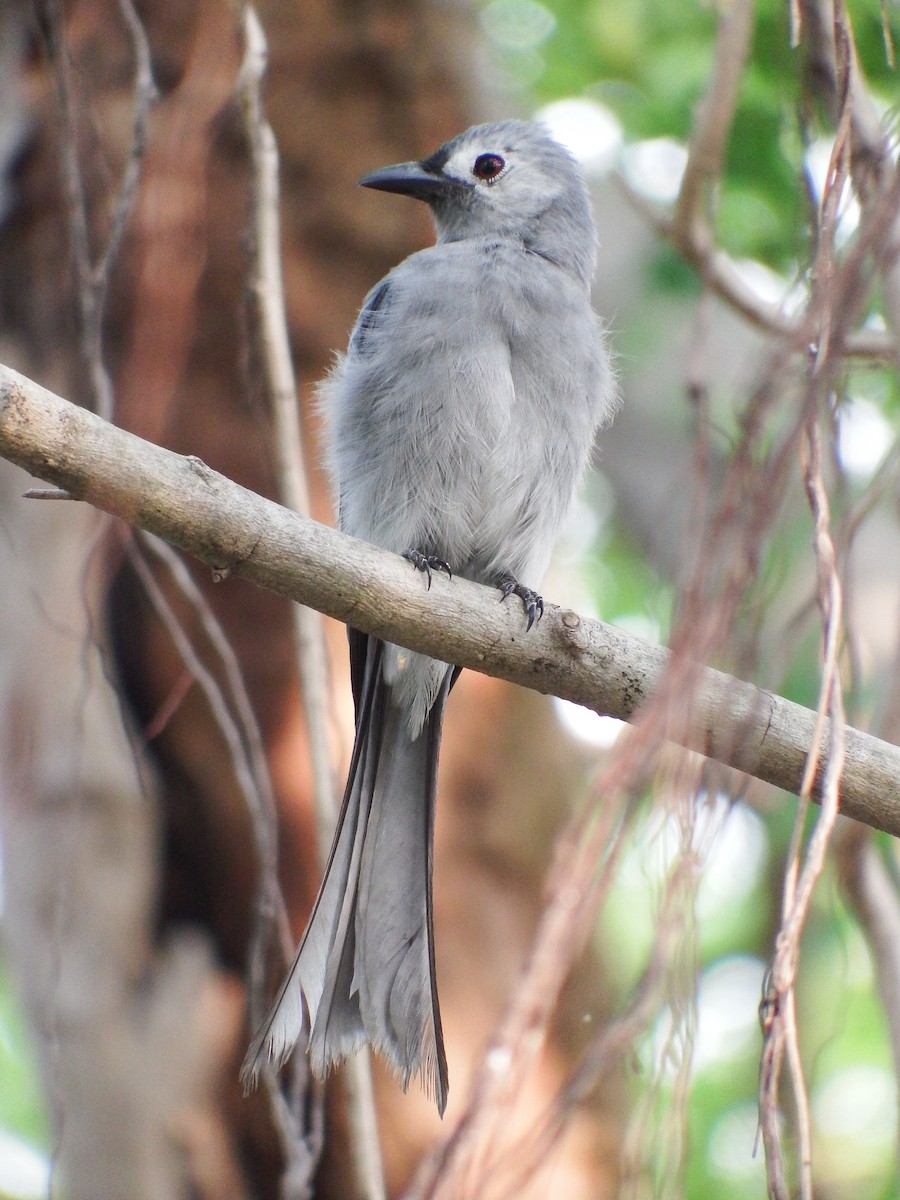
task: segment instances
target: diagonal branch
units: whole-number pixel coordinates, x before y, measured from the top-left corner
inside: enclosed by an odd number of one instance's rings
[[[550,606],[544,620],[525,637],[524,620],[515,606],[498,604],[496,591],[462,580],[436,578],[428,593],[401,558],[299,516],[226,479],[195,458],[178,455],[136,437],[71,404],[10,369],[0,366],[0,455],[77,498],[158,535],[210,565],[219,581],[233,573],[370,633],[430,655],[560,697],[625,720],[632,720],[658,687],[672,658],[669,651],[611,626]],[[711,668],[700,668],[689,719],[678,723],[678,743],[787,791],[799,793],[816,725],[815,712]],[[874,827],[900,835],[900,747],[846,726],[846,761],[841,788],[841,812]],[[821,797],[822,779],[818,774],[811,789],[814,800]]]
[[[676,206],[673,232],[677,241],[698,246],[712,246],[713,234],[710,225],[713,203],[713,193],[720,183],[729,133],[752,37],[754,10],[754,0],[736,0],[722,9],[719,19],[713,68],[708,87],[698,107],[689,145],[688,158]]]

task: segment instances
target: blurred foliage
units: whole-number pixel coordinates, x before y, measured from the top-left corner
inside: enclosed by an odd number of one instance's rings
[[[605,621],[630,627],[637,633],[636,625],[645,625],[647,629],[639,631],[652,640],[659,640],[663,631],[669,629],[672,611],[673,593],[671,582],[662,579],[649,560],[637,552],[623,530],[612,526],[602,534],[585,564],[585,570],[596,609]]]
[[[507,14],[505,26],[526,31],[501,41],[496,50],[512,80],[528,85],[536,105],[564,96],[585,95],[600,101],[618,116],[628,141],[667,136],[685,142],[689,136],[695,107],[705,88],[713,59],[717,9],[714,3],[669,4],[662,0],[556,0],[494,0],[486,9]],[[788,6],[781,0],[762,0],[757,4],[753,46],[736,113],[720,201],[718,229],[722,245],[736,256],[750,256],[788,273],[807,258],[804,190],[799,184],[804,143],[831,132],[825,113],[803,110],[799,84],[803,68],[802,51],[789,48]],[[887,107],[897,104],[897,79],[889,61],[881,6],[874,0],[848,0],[862,68],[874,94]],[[884,8],[893,39],[900,41],[900,8],[890,3]],[[535,10],[549,14],[542,21]]]
[[[37,1066],[19,999],[0,957],[0,1197],[26,1200],[46,1193],[46,1173],[42,1165],[50,1148],[50,1134]]]
[[[13,1130],[25,1140],[36,1143],[46,1143],[47,1129],[42,1100],[36,1079],[35,1064],[20,1008],[6,972],[0,969],[0,1079],[4,1080],[0,1092],[0,1126]]]
[[[778,920],[783,869],[796,811],[796,798],[755,788],[753,812],[739,804],[731,813],[738,835],[729,837],[727,820],[714,842],[684,935],[695,942],[699,1011],[694,1067],[680,1167],[683,1189],[674,1179],[659,1187],[657,1154],[667,1161],[666,1105],[679,1103],[671,1064],[653,1064],[660,1028],[647,1033],[632,1081],[648,1193],[755,1200],[766,1191],[762,1148],[754,1151],[760,1042],[757,1006]],[[718,8],[714,3],[673,4],[663,0],[492,0],[484,6],[499,62],[535,108],[569,96],[594,99],[616,114],[626,145],[666,137],[685,144],[713,62]],[[817,1187],[830,1196],[869,1200],[896,1195],[897,1086],[871,955],[833,880],[825,878],[817,891],[808,925],[797,1001],[814,1126]],[[809,228],[815,152],[826,152],[834,132],[827,113],[804,86],[804,50],[791,48],[785,0],[758,0],[750,57],[740,90],[716,212],[717,241],[735,258],[756,260],[789,286],[804,279],[811,255]],[[811,522],[797,476],[795,492],[762,546],[762,561],[739,614],[742,626],[763,630],[755,673],[791,699],[815,707],[820,685],[820,632],[810,554]],[[605,907],[597,937],[618,1002],[626,1006],[644,971],[657,932],[674,853],[671,823],[651,809],[642,820]],[[861,364],[850,367],[834,399],[835,417],[832,512],[837,525],[870,486],[881,458],[890,453],[900,419],[900,383],[895,370]],[[631,528],[613,518],[604,523],[586,568],[593,601],[603,618],[665,640],[675,602],[675,583],[662,575]],[[694,306],[701,289],[693,269],[660,240],[647,263],[639,309],[614,336],[627,395],[630,374],[655,355],[667,357],[679,307]],[[847,0],[861,66],[876,101],[896,124],[898,72],[891,67],[884,22],[900,43],[900,6],[875,0]],[[736,434],[742,397],[713,377],[710,396],[716,453],[727,458]],[[691,420],[683,382],[673,371],[655,405],[660,438]],[[847,694],[851,717],[874,708],[871,680]],[[704,1011],[705,982],[730,976],[744,989],[709,988],[718,1010]],[[720,1031],[716,1053],[702,1051],[707,1027]],[[663,1089],[648,1107],[647,1088]]]

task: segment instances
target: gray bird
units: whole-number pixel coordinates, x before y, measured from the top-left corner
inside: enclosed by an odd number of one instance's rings
[[[596,431],[613,417],[617,399],[604,338],[588,298],[597,242],[587,190],[570,155],[536,123],[507,121],[470,128],[423,161],[387,167],[364,176],[362,186],[411,196],[428,202],[436,225],[437,245],[408,257],[368,293],[344,355],[320,389],[342,530],[406,557],[430,579],[433,569],[456,574],[521,597],[529,629],[544,603],[530,585],[539,583],[591,453]],[[432,908],[432,843],[438,754],[445,703],[460,669],[349,629],[356,734],[346,790],[325,877],[293,965],[248,1052],[241,1076],[252,1084],[266,1059],[280,1067],[305,1032],[313,1070],[319,1075],[368,1041],[396,1072],[404,1088],[417,1073],[443,1114],[449,1088],[436,985]]]

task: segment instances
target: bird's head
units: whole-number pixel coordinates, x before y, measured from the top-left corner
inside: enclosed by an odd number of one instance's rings
[[[538,123],[507,121],[475,126],[450,141],[425,160],[398,164],[370,172],[359,181],[362,186],[411,196],[426,201],[432,210],[439,243],[495,236],[514,239],[588,283],[593,270],[596,236],[587,189],[574,160]]]

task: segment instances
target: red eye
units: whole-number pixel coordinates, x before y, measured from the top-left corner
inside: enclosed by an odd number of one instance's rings
[[[489,181],[497,177],[506,165],[504,160],[499,154],[487,153],[479,156],[475,161],[472,173],[481,180]]]

